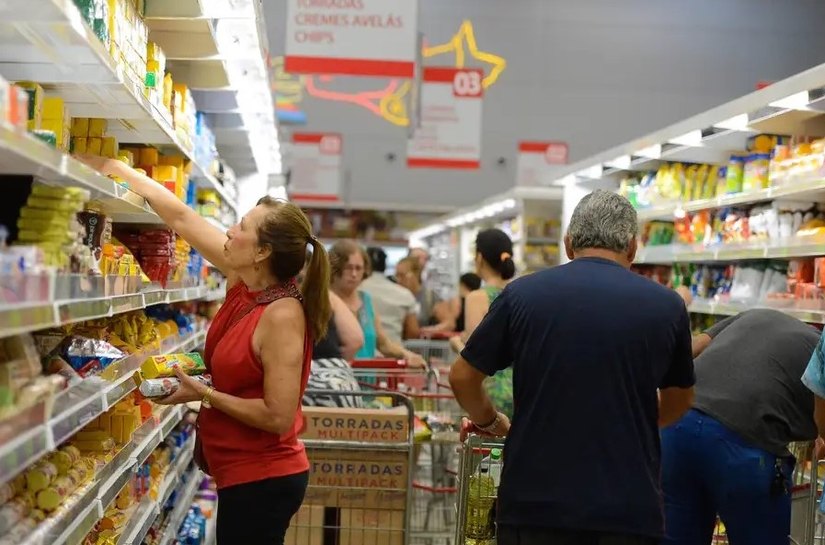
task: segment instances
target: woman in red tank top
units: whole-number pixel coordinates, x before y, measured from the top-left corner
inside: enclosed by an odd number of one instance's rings
[[[297,206],[265,197],[226,233],[222,233],[160,185],[121,162],[94,157],[80,157],[85,162],[105,174],[123,177],[132,189],[146,199],[162,220],[228,277],[227,299],[212,323],[206,341],[205,358],[212,374],[213,386],[208,388],[180,372],[181,388],[159,402],[173,404],[202,400],[198,434],[208,470],[217,482],[219,503],[217,527],[217,545],[281,545],[291,518],[299,508],[307,486],[309,465],[303,446],[297,437],[302,421],[300,402],[309,376],[313,341],[324,337],[330,315],[329,289],[329,262],[323,245],[312,235],[310,221]],[[301,290],[293,280],[303,267],[308,244],[313,253]]]

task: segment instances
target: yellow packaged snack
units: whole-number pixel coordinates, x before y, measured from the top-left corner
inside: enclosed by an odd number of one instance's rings
[[[43,99],[43,107],[42,116],[44,120],[52,119],[53,120],[63,120],[65,116],[65,107],[63,99],[59,97],[48,96]]]
[[[83,202],[71,199],[55,199],[40,197],[33,195],[29,195],[27,202],[27,207],[43,209],[50,211],[67,212],[80,212],[83,208]]]
[[[88,154],[100,156],[102,153],[103,139],[100,137],[92,137],[90,136],[87,140],[87,152]]]
[[[113,159],[118,157],[119,149],[117,139],[114,137],[107,136],[102,138],[102,144],[101,155],[108,158],[113,158]]]
[[[66,199],[71,200],[86,201],[91,198],[91,192],[85,189],[77,187],[56,187],[47,185],[40,183],[36,183],[32,185],[31,194],[33,195],[57,199]]]
[[[174,354],[148,357],[141,366],[141,373],[144,379],[152,379],[162,377],[169,377],[174,376],[174,368],[179,367],[188,375],[198,375],[206,372],[206,367],[200,354],[196,353],[190,353],[182,354]]]
[[[105,136],[108,127],[108,123],[106,119],[93,118],[89,119],[89,123],[88,136],[91,137],[101,138]]]
[[[94,453],[92,452],[109,453],[115,448],[115,443],[113,437],[107,437],[106,439],[98,440],[73,440],[72,444],[77,447],[80,451]]]
[[[158,165],[159,161],[159,153],[157,149],[150,147],[146,147],[144,148],[140,148],[139,163],[140,167],[145,167]]]
[[[88,137],[89,133],[89,118],[73,118],[71,126],[71,136],[77,138],[84,138]]]
[[[88,153],[88,137],[73,137],[71,144],[71,149],[73,153],[80,154],[84,154]]]
[[[28,492],[32,493],[36,493],[48,487],[55,479],[58,475],[58,471],[56,466],[50,462],[46,461],[41,461],[25,473],[26,479],[26,487]]]

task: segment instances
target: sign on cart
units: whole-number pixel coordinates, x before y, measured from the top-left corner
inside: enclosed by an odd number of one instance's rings
[[[287,0],[287,18],[285,68],[287,73],[332,74],[387,77],[413,78],[418,40],[417,30],[418,0]]]
[[[480,163],[482,102],[483,98],[483,72],[479,69],[464,69],[441,67],[428,67],[423,70],[421,93],[421,123],[408,143],[407,165],[411,168],[479,169]]]
[[[561,166],[568,164],[568,146],[566,142],[550,141],[520,141],[518,149],[517,172],[517,178],[516,182],[518,186],[536,186],[551,181],[550,179]]]
[[[289,192],[292,199],[302,201],[335,201],[340,200],[340,189],[342,142],[341,135],[336,133],[292,133],[292,162]]]

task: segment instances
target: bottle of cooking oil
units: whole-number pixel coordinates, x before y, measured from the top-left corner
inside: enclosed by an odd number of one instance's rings
[[[489,475],[488,469],[481,464],[474,474],[470,476],[468,486],[468,493],[465,532],[465,537],[480,540],[491,539],[494,535],[493,521],[491,515],[495,501],[496,489],[493,477]]]

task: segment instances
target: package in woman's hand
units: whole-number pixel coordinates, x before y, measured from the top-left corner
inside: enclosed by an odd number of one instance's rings
[[[184,353],[153,356],[146,359],[141,366],[141,374],[144,379],[153,379],[161,377],[170,377],[174,376],[174,368],[180,368],[186,375],[200,375],[206,372],[206,367],[200,353]]]
[[[138,389],[143,396],[149,398],[167,396],[177,391],[180,386],[180,380],[176,377],[164,377],[162,378],[148,379],[140,381],[138,378],[139,384]],[[194,378],[207,386],[212,386],[211,375],[199,375]]]

